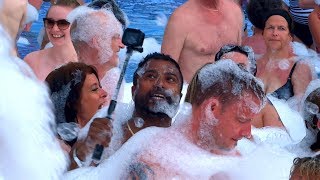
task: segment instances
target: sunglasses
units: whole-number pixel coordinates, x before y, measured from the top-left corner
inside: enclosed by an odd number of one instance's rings
[[[68,21],[64,19],[58,20],[56,21],[50,18],[43,18],[44,24],[45,27],[49,29],[52,29],[54,27],[55,23],[60,30],[65,30],[70,26],[70,22],[68,22]]]

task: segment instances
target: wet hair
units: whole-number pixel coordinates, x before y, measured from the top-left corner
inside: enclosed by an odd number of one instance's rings
[[[293,166],[291,167],[290,174],[290,180],[295,172],[302,176],[306,179],[309,180],[316,179],[320,177],[320,155],[319,155],[312,157],[308,157],[300,158],[298,157],[293,160]]]
[[[230,44],[229,44],[221,47],[219,51],[216,53],[215,58],[215,62],[219,61],[223,55],[232,52],[236,52],[240,53],[244,55],[248,58],[249,69],[248,70],[253,74],[257,73],[256,72],[256,63],[253,50],[250,46],[241,46]]]
[[[241,94],[244,92],[249,92],[257,97],[260,101],[262,106],[265,102],[265,94],[262,87],[261,83],[251,74],[247,71],[241,66],[237,66],[233,61],[229,60],[225,60],[214,63],[208,63],[198,70],[189,84],[185,101],[197,106],[201,105],[207,98],[215,97],[222,103],[223,107],[240,98]],[[206,81],[210,81],[209,83]]]
[[[247,11],[248,17],[251,23],[257,28],[262,30],[264,28],[264,24],[263,21],[265,16],[264,14],[269,11],[273,9],[278,9],[282,7],[282,2],[279,0],[250,0],[247,6]]]
[[[319,108],[320,110],[320,88],[316,88],[318,89],[313,90],[307,97],[304,104],[304,116],[306,123],[310,125],[311,128],[315,129],[319,128],[317,126],[317,123],[320,119],[319,114],[320,116]],[[317,132],[316,142],[313,143],[310,147],[311,150],[315,151],[320,149],[320,131]],[[318,112],[314,112],[317,114],[314,114],[308,111],[308,107],[307,103],[309,103],[318,107]]]
[[[90,74],[94,74],[98,79],[98,74],[95,68],[92,66],[77,62],[70,62],[53,71],[47,76],[45,80],[49,86],[51,98],[55,108],[56,122],[57,124],[62,123],[76,122],[77,124],[76,116],[78,112],[78,107],[80,100],[81,90],[87,75]]]
[[[264,17],[263,24],[264,24],[263,28],[264,30],[267,20],[272,16],[277,15],[281,16],[286,20],[288,24],[288,28],[291,35],[293,36],[293,22],[292,18],[289,13],[289,12],[283,9],[274,9],[272,10],[271,10],[267,12],[266,13]]]
[[[177,69],[179,73],[180,79],[181,79],[180,92],[182,91],[183,83],[183,77],[181,72],[180,67],[177,62],[168,55],[163,54],[161,53],[155,52],[148,55],[139,63],[137,68],[134,73],[133,78],[133,85],[135,86],[137,85],[137,81],[139,77],[138,72],[138,71],[144,67],[147,62],[154,60],[162,60],[167,61],[173,64]]]
[[[89,5],[88,3],[88,7],[95,9],[99,9],[104,8],[110,9],[114,14],[118,21],[122,24],[124,30],[127,27],[128,23],[128,22],[127,18],[125,14],[119,7],[117,3],[113,0],[93,0]]]

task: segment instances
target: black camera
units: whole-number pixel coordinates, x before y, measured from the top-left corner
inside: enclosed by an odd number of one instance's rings
[[[126,28],[123,35],[122,39],[122,43],[128,47],[135,48],[142,47],[145,36],[145,34],[141,31],[137,29],[127,28]]]

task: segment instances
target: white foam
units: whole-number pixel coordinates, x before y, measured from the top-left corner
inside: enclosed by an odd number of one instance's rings
[[[52,110],[52,104],[49,98],[48,90],[45,85],[37,80],[29,67],[20,59],[11,57],[8,55],[10,51],[10,44],[8,38],[4,33],[2,27],[0,27],[1,46],[0,51],[1,58],[0,63],[0,78],[3,85],[0,89],[1,100],[0,103],[0,120],[1,118],[0,137],[1,146],[0,153],[0,179],[60,179],[62,174],[66,170],[67,160],[55,137],[53,130],[55,126],[54,116]]]
[[[27,39],[23,37],[19,37],[18,41],[16,42],[18,43],[26,45],[30,45],[30,43]]]

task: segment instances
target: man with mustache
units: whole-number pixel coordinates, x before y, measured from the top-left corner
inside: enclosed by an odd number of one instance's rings
[[[98,141],[102,138],[98,134],[109,134],[105,132],[112,132],[108,137],[104,137],[100,144],[104,144],[105,149],[107,147],[113,150],[121,147],[109,147],[111,139],[118,136],[122,133],[121,142],[123,144],[137,132],[145,128],[153,126],[160,127],[167,127],[171,126],[172,120],[178,110],[180,100],[182,95],[181,93],[183,82],[183,78],[178,64],[170,56],[159,53],[153,53],[146,56],[138,65],[133,78],[132,95],[134,102],[134,109],[132,117],[127,121],[124,122],[121,127],[122,131],[121,133],[112,130],[111,120],[104,118],[97,118],[93,120],[89,130],[88,136],[93,140],[97,139]],[[88,159],[91,160],[91,156],[94,150],[95,143],[84,143],[86,142],[77,144],[71,159],[71,170],[83,164],[81,161]],[[94,122],[107,122],[110,128],[104,125],[107,128],[102,128],[102,125]],[[115,122],[119,121],[116,114],[114,118]]]

